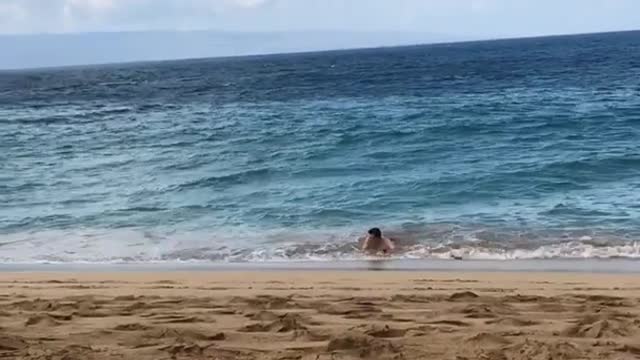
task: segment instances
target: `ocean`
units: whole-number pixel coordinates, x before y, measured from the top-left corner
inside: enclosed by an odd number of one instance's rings
[[[614,33],[310,53],[12,71],[0,71],[0,262],[5,263],[217,263],[293,261],[338,261],[360,259],[356,241],[370,227],[376,226],[399,241],[395,258],[424,260],[449,258],[504,260],[599,258],[640,258],[640,32]]]

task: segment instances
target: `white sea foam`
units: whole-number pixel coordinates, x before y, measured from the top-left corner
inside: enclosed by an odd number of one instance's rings
[[[261,242],[251,232],[231,234],[224,236],[199,232],[155,234],[133,230],[86,230],[82,231],[56,231],[0,235],[0,261],[7,263],[111,263],[204,262],[208,263],[231,262],[316,261],[362,260],[367,258],[357,248],[357,234],[318,232],[304,236],[272,232],[261,234]],[[568,241],[549,241],[536,245],[534,241],[522,242],[517,246],[510,242],[503,243],[498,241],[489,243],[466,237],[459,241],[454,240],[422,242],[418,241],[400,247],[392,258],[403,259],[523,260],[545,259],[640,258],[640,241],[617,239],[606,241],[588,236],[582,236]]]

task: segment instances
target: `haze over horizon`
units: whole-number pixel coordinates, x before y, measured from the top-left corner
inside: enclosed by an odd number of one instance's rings
[[[6,49],[0,57],[0,69],[12,69],[121,62],[176,59],[387,46],[441,42],[632,30],[640,29],[640,2],[629,0],[567,0],[559,3],[551,0],[460,0],[455,2],[434,0],[327,0],[321,1],[303,0],[0,0],[0,48]]]

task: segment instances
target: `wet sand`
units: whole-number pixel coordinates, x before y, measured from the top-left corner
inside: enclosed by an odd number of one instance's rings
[[[549,273],[503,272],[482,273],[341,271],[210,271],[206,272],[62,272],[32,273],[0,272],[0,358],[5,359],[284,359],[450,359],[454,360],[475,359],[498,360],[521,359],[640,359],[640,276],[628,274]]]

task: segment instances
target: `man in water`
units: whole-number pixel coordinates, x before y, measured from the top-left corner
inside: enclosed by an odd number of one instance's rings
[[[382,236],[382,231],[378,228],[373,228],[368,231],[368,234],[363,243],[362,247],[362,251],[374,255],[381,253],[386,255],[393,251],[395,247],[392,240],[388,238]]]

